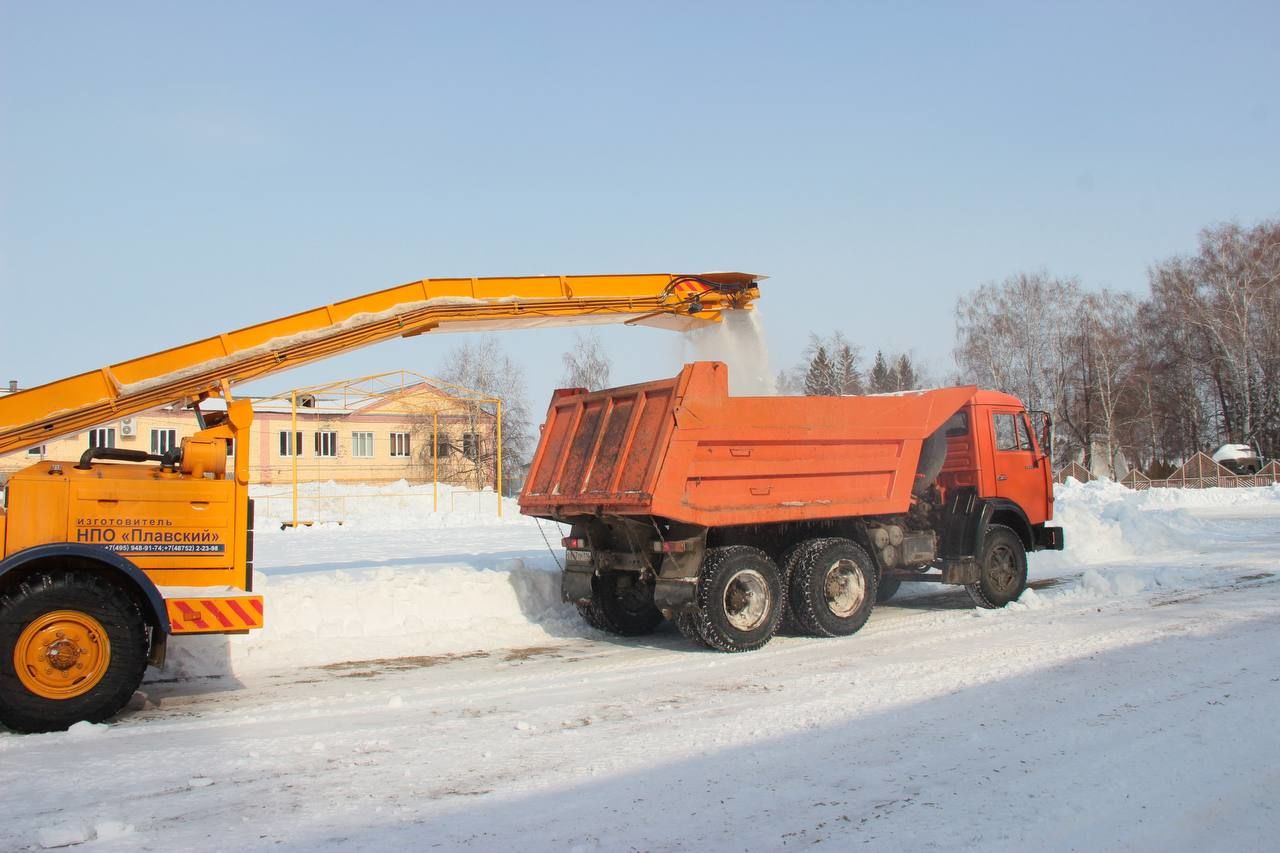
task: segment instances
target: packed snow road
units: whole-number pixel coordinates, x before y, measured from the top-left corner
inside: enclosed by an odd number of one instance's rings
[[[921,849],[1266,849],[1280,827],[1272,796],[1280,780],[1280,743],[1271,723],[1280,701],[1280,489],[1140,494],[1095,484],[1061,490],[1057,512],[1067,530],[1068,553],[1033,557],[1033,578],[1054,579],[1003,611],[974,611],[963,592],[906,587],[855,636],[834,641],[782,636],[758,653],[731,656],[693,648],[670,629],[636,642],[589,632],[556,598],[554,566],[537,528],[524,521],[412,531],[372,523],[261,536],[272,630],[180,649],[178,672],[156,673],[118,722],[36,737],[0,733],[0,849],[298,849],[652,850]]]

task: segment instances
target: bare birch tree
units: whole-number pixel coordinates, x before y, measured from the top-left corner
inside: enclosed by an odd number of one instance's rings
[[[1280,333],[1276,329],[1280,304],[1280,223],[1271,222],[1245,229],[1235,223],[1203,230],[1197,255],[1170,259],[1154,267],[1152,274],[1153,301],[1161,302],[1166,314],[1186,325],[1202,375],[1216,397],[1222,430],[1228,441],[1250,443],[1264,439],[1276,453],[1276,382],[1280,377]]]
[[[1067,333],[1080,298],[1080,286],[1074,278],[1056,278],[1043,272],[1016,274],[999,283],[987,283],[957,301],[955,359],[963,380],[1016,395],[1031,409],[1046,410],[1060,422],[1061,404],[1066,395],[1067,375],[1071,365]],[[1054,448],[1055,455],[1061,459],[1066,448]]]
[[[1030,407],[1048,409],[1061,426],[1054,450],[1059,460],[1078,455],[1096,470],[1115,476],[1117,450],[1151,471],[1165,472],[1199,450],[1210,450],[1224,442],[1253,444],[1267,457],[1280,456],[1280,221],[1245,227],[1229,223],[1204,230],[1195,254],[1165,259],[1152,266],[1148,301],[1107,291],[1084,292],[1074,279],[1054,279],[1043,273],[1015,275],[999,283],[986,283],[957,301],[955,358],[962,379],[1017,394]]]
[[[572,349],[562,354],[563,371],[561,383],[563,387],[581,387],[594,392],[610,385],[611,361],[603,349],[600,336],[594,331],[576,332]]]
[[[534,427],[526,394],[525,378],[522,367],[508,356],[495,337],[485,336],[467,340],[453,348],[446,356],[441,376],[445,380],[502,401],[501,429],[502,433],[503,473],[502,494],[510,494],[519,489],[532,455]],[[495,465],[497,447],[482,446],[473,449],[469,455],[477,468]]]

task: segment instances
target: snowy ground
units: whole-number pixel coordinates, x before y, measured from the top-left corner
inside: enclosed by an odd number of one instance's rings
[[[131,709],[112,724],[35,737],[0,732],[0,851],[74,844],[84,850],[411,849],[535,850],[1048,849],[1273,849],[1280,826],[1280,739],[1271,725],[1280,697],[1280,488],[1136,493],[1099,483],[1060,489],[1058,507],[1069,551],[1032,557],[1032,577],[1047,582],[1004,611],[974,611],[961,590],[907,587],[856,636],[836,641],[781,636],[757,654],[725,655],[694,649],[670,629],[643,640],[621,641],[591,632],[558,600],[555,565],[538,526],[513,514],[431,515],[429,497],[371,499],[367,513],[345,507],[346,524],[281,532],[264,517],[258,539],[259,589],[268,597],[268,629],[246,637],[189,639],[171,644],[172,668],[151,674]]]

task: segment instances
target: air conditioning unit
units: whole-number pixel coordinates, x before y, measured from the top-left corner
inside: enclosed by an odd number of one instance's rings
[[[121,419],[119,426],[121,437],[134,437],[136,434],[137,426],[135,417],[126,417]]]

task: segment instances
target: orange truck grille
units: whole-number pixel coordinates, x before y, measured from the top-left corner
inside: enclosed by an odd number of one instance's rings
[[[248,595],[231,597],[186,597],[165,599],[172,634],[215,633],[242,632],[263,627],[263,600],[261,596]]]

